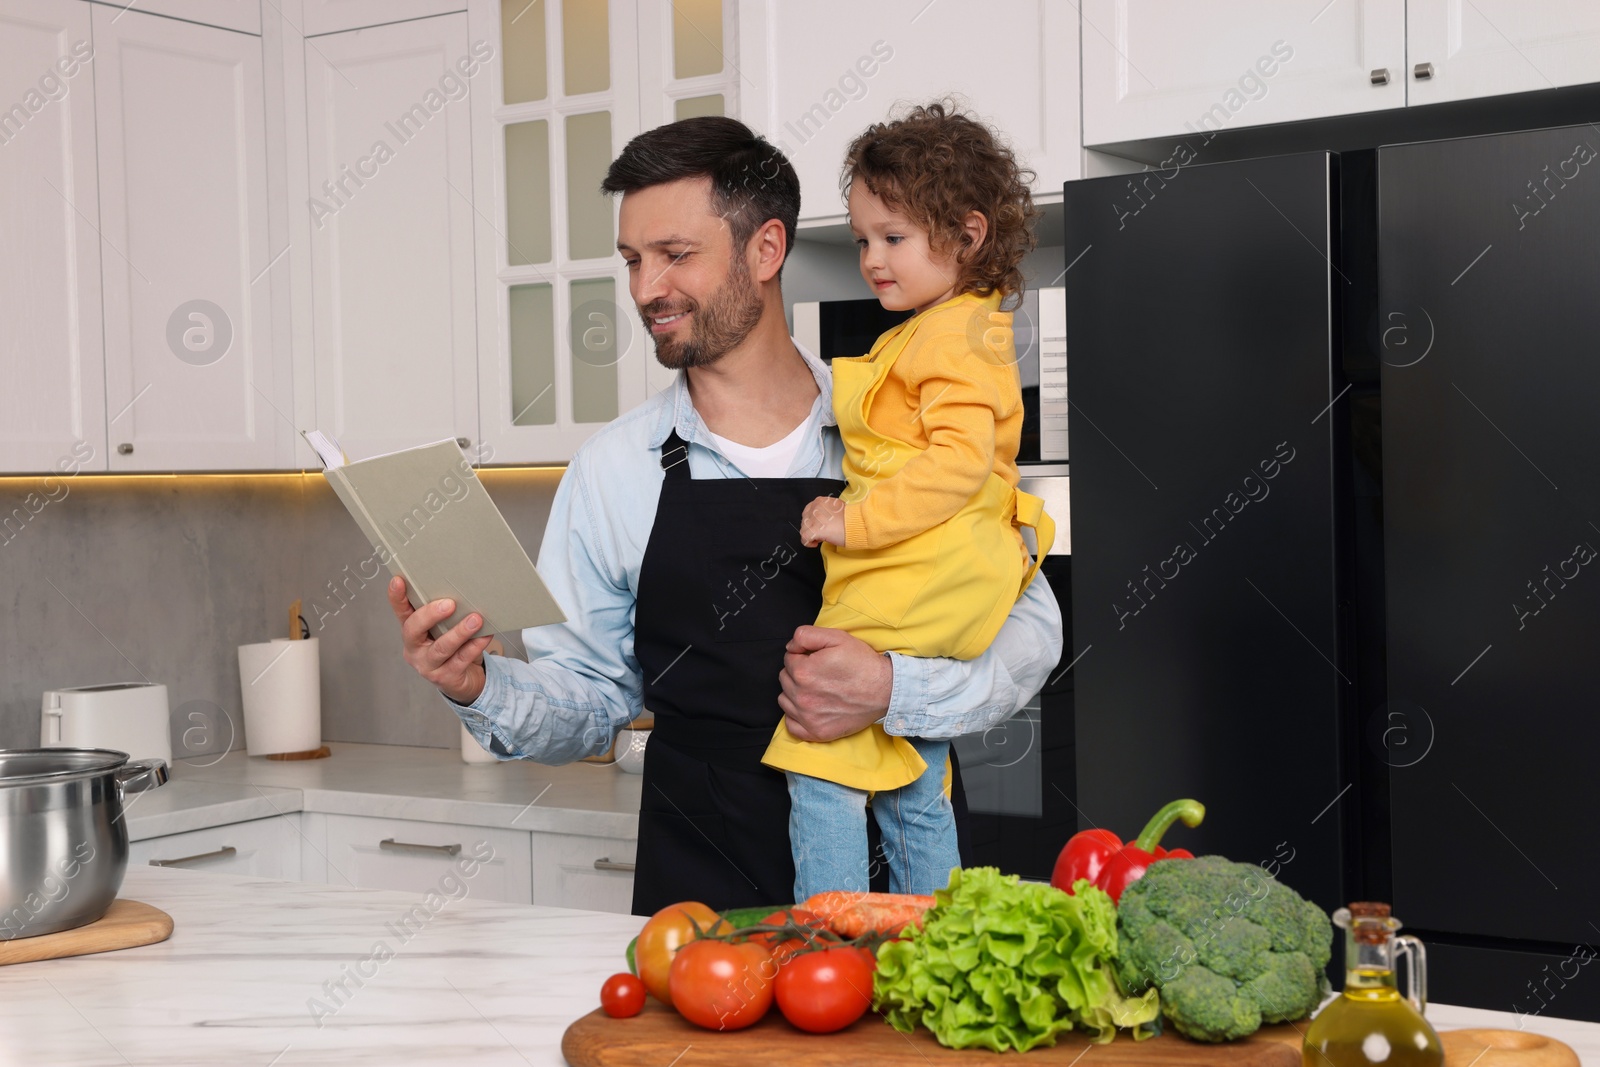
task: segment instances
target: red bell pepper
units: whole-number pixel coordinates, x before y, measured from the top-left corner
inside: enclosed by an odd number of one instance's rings
[[[1051,880],[1052,886],[1070,893],[1078,879],[1086,879],[1104,891],[1116,902],[1126,887],[1141,878],[1150,864],[1162,859],[1188,859],[1194,856],[1185,849],[1162,849],[1158,843],[1166,830],[1178,819],[1190,827],[1200,825],[1205,812],[1204,806],[1196,800],[1182,799],[1168,804],[1158,811],[1135,840],[1126,844],[1110,831],[1097,828],[1079,832],[1069,840],[1058,857]]]

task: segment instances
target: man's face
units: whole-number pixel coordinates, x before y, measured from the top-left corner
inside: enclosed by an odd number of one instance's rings
[[[668,369],[709,366],[746,339],[761,319],[764,301],[750,274],[743,249],[735,249],[729,222],[713,208],[709,177],[662,184],[625,194],[620,209],[618,248],[628,265],[630,293],[655,344],[657,360]]]

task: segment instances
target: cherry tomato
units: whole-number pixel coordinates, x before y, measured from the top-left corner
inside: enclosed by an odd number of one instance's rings
[[[848,1026],[862,1016],[871,1004],[875,959],[867,950],[851,946],[836,947],[797,955],[778,972],[774,992],[779,1009],[788,1021],[799,1029],[814,1033],[830,1033]]]
[[[638,973],[649,993],[665,1004],[672,1005],[669,976],[674,953],[696,936],[696,924],[702,932],[725,932],[731,928],[707,905],[697,902],[685,902],[663,908],[648,920],[638,936],[635,952]]]
[[[757,1022],[770,1009],[773,998],[773,976],[778,967],[765,947],[751,940],[734,944],[709,939],[692,941],[677,952],[669,969],[673,1006],[689,1021],[709,1030],[737,1030]]]
[[[828,929],[826,921],[814,913],[804,909],[795,908],[774,912],[762,919],[758,925],[778,926],[791,922],[799,926],[824,930]],[[768,947],[774,959],[780,967],[785,964],[801,949],[807,947],[808,941],[800,938],[792,938],[775,944],[778,934],[764,933],[750,936],[749,941],[759,942]]]
[[[644,983],[636,976],[626,973],[617,973],[608,978],[602,986],[601,995],[601,1005],[606,1014],[615,1018],[632,1017],[640,1012],[645,1002],[646,990]]]

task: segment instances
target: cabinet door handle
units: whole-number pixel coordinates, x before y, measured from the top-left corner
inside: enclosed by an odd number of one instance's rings
[[[1432,64],[1428,62],[1415,64],[1414,71],[1414,78],[1418,80],[1425,80],[1429,79],[1433,76],[1434,72]]]
[[[1388,83],[1390,79],[1390,75],[1387,68],[1379,68],[1371,71],[1370,76],[1370,80],[1373,85],[1384,85]]]
[[[176,867],[198,861],[223,858],[235,855],[237,851],[234,846],[225,846],[214,851],[183,857],[163,860],[159,859],[151,859],[148,865],[160,867]]]
[[[637,864],[629,862],[615,862],[608,857],[594,860],[594,869],[604,871],[614,871],[630,873],[635,872]]]
[[[399,842],[391,838],[379,841],[379,846],[381,850],[435,852],[451,856],[458,855],[462,848],[460,844],[441,845]]]
[[[125,443],[117,444],[117,452],[122,455],[131,455],[134,451],[134,447],[132,443]]]

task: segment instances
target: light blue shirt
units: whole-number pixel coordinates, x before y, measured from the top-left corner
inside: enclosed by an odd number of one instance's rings
[[[618,730],[641,713],[643,680],[634,649],[634,617],[641,564],[653,526],[662,481],[661,449],[672,428],[687,443],[690,474],[697,480],[746,476],[715,449],[681,372],[672,386],[605,426],[580,447],[557,487],[538,560],[538,569],[569,621],[522,631],[529,661],[485,655],[485,688],[469,707],[444,698],[481,745],[498,756],[557,765],[608,751]],[[972,661],[891,655],[894,685],[883,728],[892,735],[947,738],[992,728],[1010,717],[1041,689],[1061,655],[1062,627],[1060,608],[1041,573],[1014,607],[990,649]],[[842,478],[842,446],[833,416],[830,368],[796,343],[820,389],[787,477]]]

